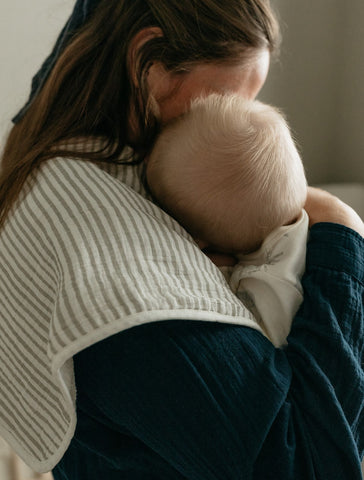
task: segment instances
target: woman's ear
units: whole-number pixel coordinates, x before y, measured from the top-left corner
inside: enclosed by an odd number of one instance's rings
[[[154,38],[160,37],[164,36],[162,30],[158,27],[148,27],[141,30],[135,35],[130,44],[128,54],[128,61],[131,78],[135,86],[138,87],[138,79],[136,73],[136,68],[137,54],[139,50],[145,43]]]

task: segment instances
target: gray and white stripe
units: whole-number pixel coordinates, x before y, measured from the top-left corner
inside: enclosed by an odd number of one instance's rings
[[[80,160],[56,158],[46,162],[28,181],[16,206],[0,234],[0,433],[13,447],[29,466],[38,471],[49,471],[61,458],[72,437],[75,424],[74,385],[71,359],[74,354],[91,344],[121,330],[147,322],[177,318],[234,323],[260,329],[251,314],[231,292],[221,273],[199,250],[187,232],[176,222],[151,202],[140,181],[141,166],[103,166]]]

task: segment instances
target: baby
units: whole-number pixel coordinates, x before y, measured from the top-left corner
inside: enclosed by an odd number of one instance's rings
[[[278,347],[283,346],[290,329],[292,319],[302,300],[302,289],[300,279],[304,270],[308,223],[308,217],[303,209],[307,192],[307,184],[301,159],[284,118],[278,110],[259,101],[247,100],[235,95],[223,95],[214,94],[194,101],[189,111],[165,127],[157,139],[147,164],[146,173],[148,185],[152,195],[159,205],[188,231],[202,249],[206,247],[216,252],[235,254],[239,261],[235,266],[221,268],[232,289],[255,316],[267,336]]]

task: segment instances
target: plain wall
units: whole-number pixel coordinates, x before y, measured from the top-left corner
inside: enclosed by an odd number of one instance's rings
[[[272,64],[268,81],[260,96],[262,100],[276,104],[283,109],[292,127],[301,149],[309,181],[315,183],[349,181],[364,181],[364,137],[363,133],[364,117],[364,0],[351,0],[347,3],[340,0],[310,0],[306,1],[276,0],[275,3],[281,19],[283,39],[279,61]]]
[[[23,105],[27,99],[30,92],[31,78],[50,51],[63,25],[71,12],[75,0],[0,0],[0,130],[0,141],[2,145],[5,134],[11,125],[11,119]]]
[[[348,3],[341,0],[272,0],[276,6],[282,20],[283,40],[280,60],[272,65],[269,78],[259,98],[281,107],[286,114],[300,146],[308,178],[311,183],[347,181],[364,181],[364,137],[363,132],[364,118],[364,0],[352,0]],[[74,4],[74,0],[0,0],[0,140],[9,128],[11,118],[24,103],[29,93],[31,78],[49,51]]]
[[[364,182],[364,0],[350,0],[350,9],[346,8],[349,2],[341,2],[341,17],[344,28],[342,41],[341,58],[342,65],[340,78],[341,82],[337,116],[338,122],[336,133],[336,162],[335,166],[338,177],[351,180],[359,179]]]

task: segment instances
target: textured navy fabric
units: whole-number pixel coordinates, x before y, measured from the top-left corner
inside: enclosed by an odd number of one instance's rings
[[[82,26],[89,17],[100,0],[77,0],[73,12],[63,28],[56,42],[52,51],[43,63],[40,69],[32,79],[31,91],[30,96],[27,102],[12,120],[15,124],[22,119],[32,102],[43,86],[56,62],[60,55],[63,51],[76,31]]]
[[[364,271],[364,239],[349,229],[335,224],[318,224],[312,228],[308,245],[306,273],[303,278],[304,301],[294,320],[287,348],[277,349],[260,333],[249,328],[226,324],[177,320],[152,323],[129,329],[100,342],[79,353],[74,359],[77,390],[77,430],[69,448],[54,472],[55,480],[98,480],[102,479],[155,480],[169,479],[210,480],[330,479],[361,480],[360,460],[364,449],[363,297]]]

